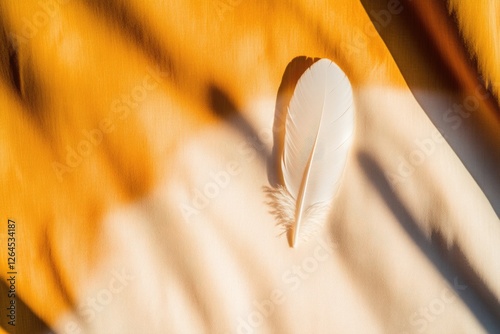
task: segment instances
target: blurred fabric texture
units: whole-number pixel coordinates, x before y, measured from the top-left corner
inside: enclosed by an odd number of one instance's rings
[[[494,0],[459,1],[387,0],[248,1],[244,0],[183,1],[95,0],[28,0],[0,2],[0,278],[0,333],[500,333],[500,4]],[[293,84],[310,63],[311,58],[330,58],[344,70],[353,85],[356,108],[355,138],[339,193],[326,225],[313,240],[291,249],[270,215],[262,187],[269,184],[275,114],[293,91]],[[7,324],[7,219],[16,220],[17,292],[16,327]]]

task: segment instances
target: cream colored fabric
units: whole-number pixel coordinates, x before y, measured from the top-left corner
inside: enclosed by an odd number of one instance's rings
[[[30,310],[18,311],[18,333],[36,333],[41,321],[58,333],[495,333],[500,330],[500,176],[500,116],[497,95],[488,92],[479,77],[483,76],[498,95],[495,61],[498,39],[481,36],[476,44],[475,29],[463,28],[463,36],[451,15],[457,11],[458,25],[481,24],[486,8],[473,21],[467,5],[439,3],[384,1],[320,1],[254,2],[234,0],[200,1],[135,1],[49,0],[2,3],[0,162],[0,217],[17,221],[17,293]],[[262,187],[269,184],[267,167],[273,144],[273,123],[278,91],[287,65],[297,56],[329,57],[343,68],[353,84],[356,107],[355,138],[342,184],[328,221],[316,238],[292,250],[271,217]],[[7,257],[4,249],[0,250],[0,274],[5,282]],[[492,36],[498,33],[498,20],[487,17]],[[497,11],[494,0],[483,4]],[[477,69],[471,55],[482,59]],[[12,332],[8,324],[1,322],[4,332]]]

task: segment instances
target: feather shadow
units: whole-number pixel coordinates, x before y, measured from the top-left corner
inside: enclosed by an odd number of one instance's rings
[[[273,187],[265,188],[274,216],[287,233],[289,242],[294,248],[299,239],[307,240],[321,227],[330,208],[330,204],[338,189],[352,140],[354,121],[354,107],[351,83],[339,65],[326,58],[316,61],[312,59],[296,58],[286,70],[292,80],[284,80],[285,84],[280,87],[282,95],[278,96],[273,133],[274,139],[273,155],[268,170],[275,173],[276,179],[271,181]],[[294,78],[303,71],[294,88]],[[306,66],[312,64],[304,71],[300,65]]]
[[[267,164],[268,180],[270,185],[274,187],[283,183],[283,177],[281,169],[281,157],[283,150],[286,117],[287,113],[287,109],[296,86],[299,79],[307,69],[321,58],[312,58],[304,56],[297,56],[287,66],[284,73],[277,93],[276,100],[275,113],[273,127],[273,146],[271,154],[268,159]]]
[[[392,15],[388,10],[388,0],[361,0],[362,4],[392,56],[419,105],[455,152],[483,192],[498,216],[500,216],[500,178],[497,173],[500,168],[500,143],[498,134],[500,130],[500,107],[491,92],[487,90],[479,75],[476,62],[469,56],[457,28],[449,17],[445,2],[402,2],[402,12]],[[477,96],[480,89],[481,99],[482,106],[467,114],[463,109],[460,114],[449,112],[459,106],[463,106],[468,97]],[[448,95],[455,94],[452,98],[440,100],[426,92],[444,92]],[[386,17],[380,16],[383,11],[391,15]]]
[[[408,235],[446,281],[455,288],[459,286],[456,282],[465,282],[466,289],[461,290],[457,294],[488,333],[498,333],[500,329],[500,306],[478,275],[467,265],[467,261],[456,245],[451,251],[446,249],[444,238],[437,232],[433,232],[431,240],[427,239],[423,232],[419,229],[411,214],[392,190],[382,170],[373,158],[366,153],[360,152],[357,157],[363,172],[377,190]]]

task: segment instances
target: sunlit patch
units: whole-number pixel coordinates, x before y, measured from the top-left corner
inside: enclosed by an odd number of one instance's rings
[[[85,54],[82,49],[82,43],[81,38],[74,34],[69,34],[64,36],[60,41],[59,48],[59,53],[60,59],[70,66],[77,66],[79,61],[81,61],[81,57]]]
[[[57,49],[59,59],[64,62],[69,66],[75,66],[82,61],[82,55],[85,54],[82,49],[82,42],[80,37],[65,26],[67,22],[66,22],[59,12],[53,18],[52,16],[48,26],[47,35],[48,39]]]

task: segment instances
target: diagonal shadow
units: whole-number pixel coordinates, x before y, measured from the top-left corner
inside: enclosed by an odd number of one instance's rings
[[[500,127],[500,107],[491,92],[487,91],[477,72],[477,66],[468,54],[459,33],[455,22],[450,18],[444,1],[401,2],[401,13],[390,13],[389,0],[361,0],[362,4],[388,49],[417,101],[431,121],[441,133],[487,198],[497,215],[500,216],[500,179],[498,171],[500,167],[500,140],[498,135]],[[469,112],[463,108],[468,99],[479,96],[482,101],[482,109],[477,107]],[[443,90],[456,95],[452,98],[446,99],[434,97],[427,92],[439,92]]]
[[[450,285],[456,288],[460,282],[464,282],[468,288],[458,289],[458,295],[483,327],[486,330],[490,333],[500,333],[500,305],[478,275],[468,265],[462,265],[468,261],[461,252],[457,252],[457,246],[450,252],[446,250],[447,254],[443,254],[445,250],[439,251],[441,242],[438,239],[444,240],[444,237],[434,231],[433,238],[428,240],[404,205],[393,192],[382,170],[372,157],[366,153],[360,152],[357,157],[364,174],[378,191],[388,207],[392,212],[405,231],[422,252],[434,266],[437,271],[447,280]],[[451,265],[448,260],[453,256],[455,265]]]
[[[0,296],[2,296],[1,309],[0,331],[2,330],[9,334],[23,333],[38,334],[43,334],[52,333],[49,327],[29,308],[19,296],[16,296],[16,325],[14,326],[8,324],[9,319],[6,315],[9,299],[7,298],[9,289],[4,280],[0,280]]]
[[[5,82],[20,99],[22,98],[21,79],[21,74],[19,65],[19,41],[15,38],[11,36],[6,26],[6,22],[0,22],[0,74],[1,80]],[[0,5],[0,17],[5,17],[4,9]]]
[[[125,5],[115,0],[110,1],[86,0],[82,1],[89,9],[98,15],[108,20],[111,24],[120,26],[120,31],[124,31],[123,37],[127,39],[133,43],[156,64],[160,66],[162,71],[166,72],[174,79],[179,79],[179,74],[177,70],[178,66],[162,46],[161,42],[156,36],[148,25],[144,23],[144,19],[137,14],[128,9]]]
[[[208,90],[209,106],[213,114],[218,118],[230,125],[242,135],[246,139],[247,143],[253,147],[261,160],[265,161],[269,155],[267,151],[266,146],[263,142],[259,134],[246,118],[236,105],[236,104],[225,92],[215,84],[210,84]]]
[[[190,234],[179,239],[178,233],[172,234],[170,229],[177,232],[171,223],[165,224],[165,217],[169,217],[171,209],[157,203],[149,204],[145,204],[142,211],[147,220],[155,223],[147,225],[148,231],[156,238],[154,242],[162,243],[169,246],[164,250],[171,248],[183,251],[183,247],[192,247],[197,244],[196,239]],[[257,271],[257,276],[262,278],[267,277],[263,281],[267,283],[265,291],[271,291],[274,287],[268,283],[273,281],[269,271],[264,270],[260,259],[251,252],[237,251],[231,254],[237,264],[247,264],[242,266],[241,270],[245,271],[245,276],[248,280],[246,284],[249,295],[260,300],[265,297],[258,292],[261,291],[251,278]],[[184,258],[177,256],[169,256],[170,252],[164,252],[171,262],[179,268],[176,270],[171,271],[183,277],[182,284],[186,287],[185,291],[191,294],[191,298],[198,300],[198,304],[202,306],[200,309],[211,309],[213,304],[205,298],[199,298],[200,293],[210,285],[205,282],[202,286],[198,281],[192,279],[198,277],[199,271]],[[241,236],[224,227],[224,235],[230,235],[230,237],[220,239],[228,249],[241,249],[250,245],[245,243]],[[273,317],[283,318],[274,324],[278,330],[275,332],[282,333],[287,333],[287,323],[283,314],[276,312]],[[209,313],[199,311],[205,322],[215,328],[217,325]],[[205,214],[212,216],[211,220],[218,221],[228,220],[216,212],[208,213]],[[161,226],[168,226],[168,229],[158,228]],[[187,239],[192,238],[189,242],[182,242]]]

